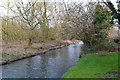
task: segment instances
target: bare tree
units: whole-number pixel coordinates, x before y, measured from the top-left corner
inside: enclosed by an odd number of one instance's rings
[[[75,38],[79,39],[82,38],[82,33],[83,29],[91,26],[92,28],[93,17],[96,3],[89,3],[85,5],[86,4],[74,2],[70,4],[66,4],[68,5],[64,8],[68,7],[66,8],[68,9],[64,9],[63,14],[64,18],[63,16],[63,21],[62,25],[66,33],[64,34],[68,34],[68,38],[71,39]],[[80,33],[81,35],[79,35]],[[66,24],[68,25],[65,25]]]
[[[8,36],[9,38],[8,34],[8,30],[9,24],[8,25],[9,21],[9,17],[11,5],[11,1],[9,0],[6,1],[8,2],[1,7],[4,7],[5,11],[6,9],[7,14],[3,16],[6,16],[6,18],[1,20],[5,20],[6,24],[3,28],[2,26],[3,29],[2,30],[4,31],[5,35],[5,44],[9,43],[8,42]]]

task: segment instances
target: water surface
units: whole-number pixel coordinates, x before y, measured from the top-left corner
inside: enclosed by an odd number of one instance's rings
[[[21,60],[14,62],[10,64],[4,65],[2,67],[2,73],[1,73],[3,78],[61,78],[64,73],[71,67],[75,65],[75,63],[79,58],[81,50],[80,49],[82,43],[80,42],[78,43],[77,41],[77,43],[69,45],[69,46],[61,48],[62,49],[58,49],[50,51],[45,54],[38,55],[36,56]]]

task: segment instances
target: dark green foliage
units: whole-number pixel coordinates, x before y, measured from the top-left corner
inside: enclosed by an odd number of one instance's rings
[[[118,23],[120,26],[120,1],[118,0],[117,4],[118,2],[118,7],[117,5],[118,9],[119,10],[116,10],[112,2],[111,1],[105,2],[104,3],[112,12],[113,18],[112,16],[113,19],[111,20],[118,19]],[[120,27],[119,26],[119,28],[120,28]]]
[[[108,35],[107,30],[110,26],[111,27],[110,23],[109,22],[109,17],[111,16],[109,11],[105,8],[100,5],[97,5],[95,10],[95,14],[93,16],[94,20],[93,25],[93,27],[88,28],[90,29],[84,29],[86,30],[85,33],[84,31],[85,35],[83,39],[84,43],[85,41],[85,46],[84,51],[87,52],[92,51],[93,52],[101,50],[106,50],[110,48],[112,46],[106,46],[110,44],[108,43],[111,43],[107,38]],[[86,32],[87,32],[89,33],[87,35]]]

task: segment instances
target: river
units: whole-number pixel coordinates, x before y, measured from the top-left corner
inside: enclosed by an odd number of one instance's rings
[[[2,78],[61,78],[66,71],[71,67],[75,65],[76,62],[79,58],[81,51],[81,45],[84,43],[80,42],[76,42],[76,43],[69,45],[69,46],[54,50],[52,50],[48,52],[45,54],[38,55],[33,57],[27,58],[22,60],[16,61],[10,64],[2,65],[2,69],[1,70],[0,68],[0,73],[1,71],[2,70],[2,74],[1,72],[0,74],[2,75]]]

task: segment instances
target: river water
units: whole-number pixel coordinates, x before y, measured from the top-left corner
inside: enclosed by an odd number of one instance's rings
[[[2,79],[3,78],[61,78],[66,71],[71,67],[75,65],[76,62],[79,58],[81,50],[81,45],[84,43],[80,42],[77,42],[74,44],[69,45],[69,46],[54,50],[50,51],[45,54],[38,55],[36,56],[21,60],[14,62],[10,64],[3,65],[1,71],[2,69],[2,73],[1,72],[0,74],[2,74]]]

